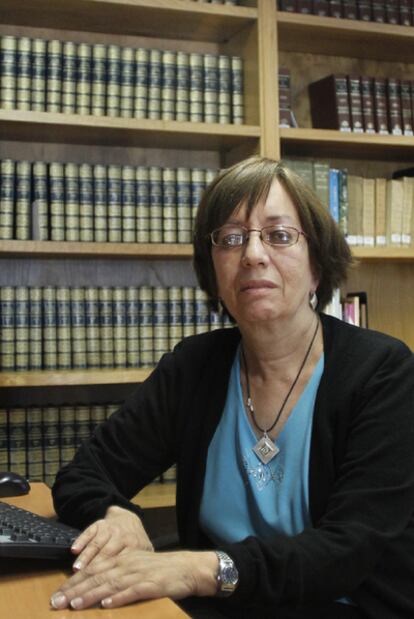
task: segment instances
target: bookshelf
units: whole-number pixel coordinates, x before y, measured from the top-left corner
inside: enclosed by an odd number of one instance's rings
[[[375,175],[389,175],[392,170],[412,165],[414,137],[347,134],[311,128],[307,84],[336,70],[356,70],[374,75],[393,74],[399,77],[414,69],[412,56],[414,28],[278,12],[274,0],[245,1],[242,6],[197,3],[190,0],[3,0],[0,7],[0,35],[28,36],[91,43],[98,42],[176,50],[241,55],[244,63],[244,82],[245,122],[241,125],[100,117],[0,109],[0,158],[103,164],[223,167],[255,152],[272,157],[300,157],[329,160],[334,165]],[[178,271],[188,269],[192,253],[191,246],[174,244],[96,243],[37,241],[0,241],[0,262],[6,266],[2,285],[35,285],[38,272],[62,282],[78,273],[94,282],[107,277],[107,285],[114,285],[119,275],[142,278],[142,272],[156,262],[161,272],[165,265],[177,265]],[[354,248],[358,264],[351,274],[347,290],[363,289],[368,291],[370,326],[402,338],[414,349],[414,326],[411,318],[414,301],[413,285],[414,248]],[[150,370],[141,369],[37,372],[5,372],[0,375],[0,387],[12,390],[38,390],[49,386],[70,388],[132,384],[144,380]],[[278,129],[277,66],[288,66],[292,72],[293,105],[300,128]],[[153,497],[151,488],[147,505],[158,505],[161,499]],[[170,506],[172,486],[168,486],[167,501]]]

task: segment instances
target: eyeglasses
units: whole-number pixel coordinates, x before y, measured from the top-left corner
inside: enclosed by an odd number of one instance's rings
[[[251,232],[258,232],[262,242],[274,247],[289,247],[297,243],[300,235],[307,237],[305,233],[291,226],[277,225],[267,226],[260,229],[248,229],[242,226],[228,224],[214,230],[210,235],[211,241],[214,246],[231,249],[244,246],[248,241]]]

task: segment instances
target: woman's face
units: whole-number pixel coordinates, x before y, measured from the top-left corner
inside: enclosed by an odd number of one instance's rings
[[[297,244],[286,247],[276,247],[263,243],[258,233],[252,232],[245,246],[232,248],[212,247],[212,255],[219,295],[228,310],[240,326],[246,323],[290,318],[295,319],[310,311],[309,304],[309,293],[317,288],[317,281],[311,269],[306,238],[300,234]],[[292,201],[282,185],[275,179],[272,184],[266,200],[259,201],[247,218],[245,204],[230,217],[226,224],[238,224],[250,229],[260,229],[266,226],[277,224],[291,226],[301,230],[298,214]]]

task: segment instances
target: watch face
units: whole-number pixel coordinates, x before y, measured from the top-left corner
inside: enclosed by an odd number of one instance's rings
[[[222,583],[225,585],[226,584],[233,586],[237,584],[238,580],[238,572],[233,563],[232,561],[230,565],[226,565],[222,571],[221,576]]]

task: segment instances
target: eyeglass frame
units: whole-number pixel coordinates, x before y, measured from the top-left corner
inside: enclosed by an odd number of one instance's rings
[[[307,238],[307,234],[294,226],[289,226],[282,224],[276,224],[265,226],[260,229],[251,228],[249,229],[240,224],[225,224],[215,229],[207,235],[210,239],[213,246],[225,249],[238,249],[244,247],[249,240],[249,232],[259,232],[259,237],[262,242],[263,243],[271,247],[285,248],[293,246],[297,244],[301,235]],[[240,244],[232,246],[221,245],[214,242],[213,237],[214,233],[227,227],[239,228],[247,233],[245,240]],[[285,229],[294,230],[297,234],[296,240],[288,245],[284,244],[273,244],[263,238],[262,231],[270,228],[275,229]]]

